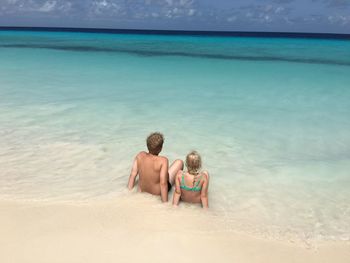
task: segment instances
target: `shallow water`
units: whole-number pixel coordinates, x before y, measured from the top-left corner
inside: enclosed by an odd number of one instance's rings
[[[2,31],[0,37],[0,199],[70,200],[109,199],[125,194],[125,188],[132,159],[137,152],[145,149],[145,138],[151,131],[162,131],[166,138],[163,154],[171,160],[184,157],[189,150],[196,149],[202,153],[205,167],[211,175],[210,196],[211,210],[223,224],[225,231],[242,230],[273,238],[296,238],[308,241],[328,239],[350,240],[350,102],[350,41],[327,40],[169,36],[113,35],[104,34],[19,32]]]

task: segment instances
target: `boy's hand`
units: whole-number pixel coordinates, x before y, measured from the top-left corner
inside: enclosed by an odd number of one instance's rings
[[[134,160],[131,171],[128,183],[128,189],[131,190],[133,189],[135,182],[135,180],[138,174],[138,169],[137,160],[137,156]]]

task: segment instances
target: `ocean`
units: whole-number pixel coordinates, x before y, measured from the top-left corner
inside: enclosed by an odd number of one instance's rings
[[[133,158],[140,150],[146,150],[145,139],[152,131],[160,131],[166,136],[162,154],[172,161],[178,158],[183,159],[190,150],[198,150],[202,155],[204,167],[210,173],[210,217],[220,221],[222,231],[240,231],[259,234],[265,237],[310,242],[321,240],[350,240],[350,40],[328,39],[170,35],[11,31],[0,31],[0,199],[66,202],[112,199],[127,195],[126,186]],[[183,205],[189,212],[198,213],[198,207]]]

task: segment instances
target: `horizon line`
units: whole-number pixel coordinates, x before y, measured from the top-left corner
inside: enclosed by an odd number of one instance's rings
[[[165,35],[210,36],[235,37],[263,37],[286,38],[307,38],[330,39],[350,39],[350,34],[344,33],[326,33],[304,32],[291,32],[269,31],[227,31],[205,30],[175,30],[153,29],[131,29],[109,28],[101,28],[79,27],[42,27],[20,26],[0,26],[0,31],[28,31],[59,32],[71,32],[94,33],[125,34],[133,34],[156,35]]]

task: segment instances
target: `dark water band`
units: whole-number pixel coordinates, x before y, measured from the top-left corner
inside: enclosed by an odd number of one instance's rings
[[[0,48],[18,48],[41,49],[47,49],[64,51],[87,52],[96,52],[119,53],[126,53],[141,56],[147,57],[162,56],[175,56],[195,58],[217,59],[228,60],[258,61],[283,62],[303,63],[312,64],[322,64],[344,66],[350,66],[350,61],[343,61],[327,59],[307,58],[298,58],[278,56],[260,56],[238,55],[209,54],[207,53],[194,53],[174,51],[175,52],[159,51],[154,51],[134,49],[107,48],[88,46],[47,45],[39,44],[1,44]]]
[[[182,36],[201,36],[233,37],[277,38],[295,38],[318,39],[329,39],[346,40],[350,39],[350,35],[349,32],[345,33],[323,33],[301,32],[279,32],[247,31],[216,31],[194,30],[163,30],[141,29],[133,29],[99,28],[81,28],[59,27],[32,27],[0,26],[0,31],[12,31],[47,32],[53,32],[92,33],[115,34],[159,35]]]

